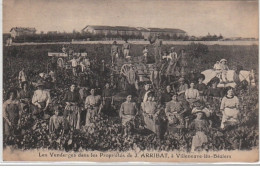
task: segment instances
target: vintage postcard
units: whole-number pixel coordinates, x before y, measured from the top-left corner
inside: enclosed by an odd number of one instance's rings
[[[2,78],[3,76],[1,124],[1,141],[3,162],[74,162],[125,162],[182,163],[235,163],[233,162],[254,163],[259,161],[259,120],[258,85],[259,71],[258,0],[177,1],[173,0],[97,0],[3,0],[3,66]]]

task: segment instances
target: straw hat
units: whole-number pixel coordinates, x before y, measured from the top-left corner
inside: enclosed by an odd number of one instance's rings
[[[182,82],[180,81],[184,81],[186,80],[182,77],[177,81]]]
[[[225,61],[226,62],[228,61],[226,59],[222,59],[221,58],[220,63]]]

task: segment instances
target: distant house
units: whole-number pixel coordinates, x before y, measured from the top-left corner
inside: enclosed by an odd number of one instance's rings
[[[137,28],[141,33],[141,34],[144,38],[146,41],[150,35],[150,30],[146,28],[141,27],[137,27]]]
[[[136,35],[140,34],[139,30],[133,27],[121,26],[101,26],[93,25],[89,25],[82,29],[83,32],[87,32],[95,35],[99,34],[108,35],[108,34],[113,35]]]
[[[101,26],[93,25],[89,25],[82,29],[82,32],[86,32],[95,35],[101,34],[106,36],[109,35],[114,35],[119,36],[117,35],[125,36],[129,35],[128,36],[132,35],[141,36],[146,40],[151,36],[158,34],[171,37],[177,36],[176,37],[182,36],[186,36],[188,34],[184,31],[179,29],[165,28],[150,28],[138,27],[118,26]]]
[[[177,37],[181,36],[185,36],[188,34],[184,31],[179,29],[165,28],[148,28],[148,31],[149,29],[151,35],[157,35],[155,34],[166,35],[170,35],[168,36],[173,37],[175,34]]]
[[[48,31],[47,34],[58,34],[58,31]]]
[[[25,35],[35,34],[36,33],[36,29],[35,28],[23,27],[13,27],[12,29],[11,27],[10,34],[11,32],[11,37],[14,38],[18,36]]]

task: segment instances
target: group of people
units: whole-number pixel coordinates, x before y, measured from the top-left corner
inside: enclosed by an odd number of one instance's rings
[[[121,51],[120,50],[116,41],[113,41],[113,43],[111,47],[111,52],[112,64],[116,63],[117,60],[120,56]],[[123,58],[129,59],[130,57],[129,55],[131,46],[127,39],[125,39],[125,43],[123,43],[122,48]]]
[[[221,59],[221,60],[216,62],[216,65],[215,63],[213,69],[217,71],[217,75],[222,81],[223,82],[229,82],[227,78],[227,72],[229,69],[227,65],[227,60],[225,59]]]
[[[3,103],[4,132],[5,136],[18,134],[21,120],[24,116],[28,116],[33,119],[44,119],[49,121],[49,133],[55,133],[60,130],[65,133],[69,131],[79,130],[83,128],[87,129],[93,125],[100,117],[104,117],[108,118],[116,116],[120,117],[125,136],[129,135],[133,132],[133,128],[148,129],[155,133],[161,141],[165,135],[170,135],[176,131],[173,129],[190,129],[196,131],[192,144],[192,150],[195,150],[207,142],[206,128],[215,127],[223,129],[228,125],[233,125],[238,123],[239,119],[239,100],[234,94],[234,88],[227,88],[226,92],[216,86],[221,81],[217,77],[212,79],[207,86],[203,82],[206,76],[200,75],[197,80],[188,82],[183,75],[179,76],[178,83],[168,83],[164,92],[160,92],[150,81],[139,86],[135,94],[131,93],[126,94],[125,101],[115,110],[115,99],[116,91],[108,80],[100,94],[96,94],[96,88],[87,89],[72,83],[64,95],[62,104],[56,104],[52,103],[51,89],[46,89],[46,84],[42,78],[35,85],[36,89],[33,93],[29,88],[31,83],[22,69],[18,76],[18,80],[20,88],[19,91],[13,90],[9,91],[7,100]],[[169,55],[164,54],[159,61],[167,61],[170,65],[166,69],[167,74],[176,73],[175,66],[179,59],[174,47],[172,47]],[[76,56],[71,59],[73,76],[77,76],[76,69],[79,65],[86,67],[90,66],[89,61],[85,58],[79,62]],[[118,56],[119,50],[115,41],[111,47],[112,64]],[[130,44],[126,41],[122,48],[125,57],[129,56]],[[183,58],[182,67],[188,66],[185,58]],[[145,46],[143,52],[146,57],[149,50]],[[216,65],[215,69],[224,71],[225,69],[220,68]],[[181,56],[185,56],[185,51],[183,50]],[[216,113],[221,112],[222,117]],[[220,60],[221,63],[226,61]],[[51,82],[55,83],[56,79]],[[158,44],[161,44],[160,39]]]

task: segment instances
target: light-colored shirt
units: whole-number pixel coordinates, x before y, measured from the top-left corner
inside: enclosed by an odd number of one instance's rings
[[[72,67],[77,67],[78,63],[76,59],[72,59],[71,61],[72,65]]]
[[[122,104],[120,110],[120,117],[124,116],[125,115],[136,115],[137,111],[137,108],[135,103],[133,102],[125,102],[123,103]]]
[[[146,56],[147,56],[148,52],[148,49],[144,49],[143,51],[143,55]]]
[[[221,71],[222,70],[229,70],[228,66],[225,64],[220,64]]]
[[[157,38],[154,43],[154,46],[157,47],[161,47],[162,45],[162,40]]]
[[[90,95],[86,97],[85,104],[85,108],[88,108],[88,106],[98,106],[96,105],[100,102],[101,96],[97,95],[98,96],[94,96]]]
[[[177,59],[177,53],[175,52],[171,52],[169,56],[171,56],[171,59]]]
[[[151,114],[155,114],[156,113],[157,103],[153,101],[148,101],[143,103],[142,102],[141,106],[144,113]]]
[[[152,91],[147,90],[149,91],[146,91],[143,99],[143,103],[146,102],[147,102],[148,98],[148,94]]]
[[[88,66],[89,67],[90,66],[90,62],[89,59],[83,59],[81,63],[80,64],[84,66]]]
[[[115,54],[119,52],[118,47],[117,45],[112,45],[111,49],[111,53]]]
[[[37,102],[46,102],[46,107],[51,101],[51,99],[49,91],[43,90],[36,90],[34,93],[32,100],[32,102],[35,106]]]
[[[181,84],[178,89],[179,94],[186,93],[184,92],[188,89],[188,85],[186,84]]]
[[[130,49],[130,44],[128,43],[124,43],[122,47],[123,51],[125,49]]]
[[[221,67],[219,63],[217,63],[214,65],[214,69],[217,70],[221,70]]]
[[[52,79],[52,82],[55,82],[56,80],[56,76],[55,72],[51,71],[50,70],[49,74]]]
[[[19,72],[19,76],[18,77],[19,81],[23,82],[26,81],[27,81],[27,77],[24,71],[23,70]]]
[[[172,59],[171,55],[165,55],[161,57],[163,58],[161,59],[165,59],[170,60]]]
[[[187,89],[185,92],[185,98],[188,99],[198,99],[199,97],[199,91],[196,89],[195,89],[189,88],[191,89]]]
[[[185,109],[182,103],[181,102],[172,100],[173,101],[171,101],[166,104],[165,113],[179,113]]]
[[[220,110],[224,110],[226,108],[231,108],[229,109],[237,108],[238,110],[239,106],[239,101],[238,97],[235,96],[232,98],[223,97],[222,101],[221,102]]]

